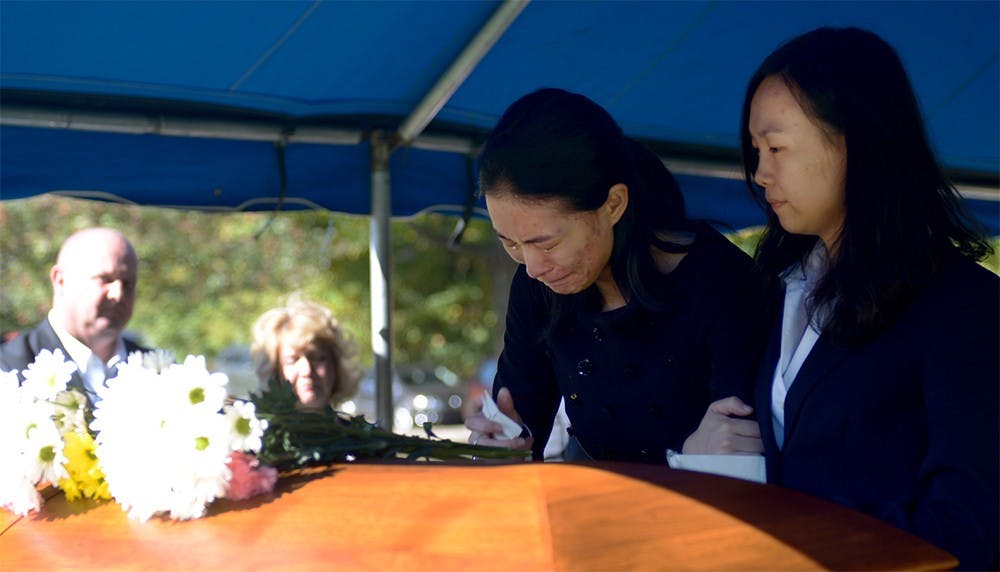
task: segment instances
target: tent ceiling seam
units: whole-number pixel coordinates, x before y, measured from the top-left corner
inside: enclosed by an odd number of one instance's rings
[[[451,97],[472,72],[514,20],[522,11],[530,0],[505,0],[503,4],[499,7],[455,59],[444,74],[440,76],[433,86],[401,125],[397,132],[399,145],[407,145],[417,137],[436,116]]]
[[[955,99],[971,85],[976,81],[992,66],[1000,59],[1000,50],[997,50],[980,66],[975,70],[930,110],[926,115],[929,119],[935,116],[945,108]]]
[[[716,7],[717,2],[710,2],[700,11],[695,19],[675,38],[673,42],[653,58],[651,63],[642,70],[620,90],[608,100],[607,105],[613,106],[639,83],[647,77],[670,55],[677,51],[680,47],[696,29],[700,28],[702,24]]]
[[[322,0],[315,0],[312,5],[303,12],[282,36],[267,50],[244,72],[242,76],[229,86],[228,91],[235,91],[247,80],[279,49],[289,40],[305,22],[309,17],[322,2]]]

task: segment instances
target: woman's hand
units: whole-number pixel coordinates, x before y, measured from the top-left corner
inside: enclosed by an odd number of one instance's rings
[[[711,403],[697,430],[686,439],[682,452],[686,454],[758,454],[764,452],[758,422],[751,420],[737,418],[747,416],[753,412],[753,408],[743,402],[738,397],[732,396]]]
[[[508,439],[502,438],[503,425],[487,418],[481,413],[482,405],[480,400],[479,412],[465,419],[465,425],[470,431],[469,442],[473,444],[508,448],[518,450],[530,450],[533,443],[533,437]],[[497,397],[497,405],[501,412],[523,425],[521,418],[514,408],[513,399],[509,390],[505,387],[499,390]],[[501,438],[495,438],[498,434]]]

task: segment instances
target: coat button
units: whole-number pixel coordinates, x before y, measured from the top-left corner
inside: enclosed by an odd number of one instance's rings
[[[581,376],[587,376],[591,374],[593,370],[593,363],[588,359],[582,359],[577,364],[577,373]]]
[[[663,413],[663,410],[661,406],[657,404],[653,404],[648,408],[648,412],[651,416],[658,417],[662,417]]]
[[[667,355],[666,359],[666,363],[669,365],[673,365],[677,362],[677,358],[675,354],[671,353]]]
[[[575,401],[579,399],[579,397],[577,393],[573,393],[568,397],[572,400]]]
[[[636,377],[637,373],[637,368],[630,366],[626,366],[628,367],[623,368],[623,373],[626,377],[630,377],[631,378]]]

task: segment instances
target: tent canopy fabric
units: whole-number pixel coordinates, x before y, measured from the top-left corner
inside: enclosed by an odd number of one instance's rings
[[[758,63],[782,41],[821,25],[866,27],[880,34],[897,47],[917,90],[934,147],[981,220],[998,233],[997,188],[1000,169],[1000,2],[711,2],[547,1],[502,3],[491,1],[61,2],[4,0],[0,10],[0,199],[14,199],[55,191],[80,196],[186,208],[256,210],[315,207],[360,214],[371,213],[372,142],[382,134],[390,140],[490,19],[513,3],[514,16],[433,111],[429,125],[413,140],[400,141],[389,162],[392,214],[402,217],[426,210],[460,211],[473,191],[475,150],[509,103],[544,85],[586,94],[610,111],[628,133],[651,144],[679,176],[692,214],[742,227],[763,221],[738,176],[738,128],[744,85]]]
[[[474,157],[485,135],[512,101],[540,87],[559,87],[586,95],[610,111],[628,134],[650,144],[678,176],[691,216],[716,220],[738,229],[764,221],[739,179],[738,124],[745,83],[759,62],[781,42],[819,26],[860,26],[880,34],[896,47],[909,70],[935,150],[977,216],[993,234],[1000,234],[1000,72],[1000,2],[696,2],[604,0],[584,1],[257,1],[141,2],[0,0],[0,201],[50,192],[151,205],[217,210],[252,210],[317,207],[371,216],[372,341],[378,422],[391,425],[392,339],[388,218],[432,210],[470,213],[476,206]]]

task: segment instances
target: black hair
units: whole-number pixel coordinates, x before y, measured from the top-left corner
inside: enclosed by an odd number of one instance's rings
[[[808,117],[826,132],[842,135],[846,145],[845,218],[828,271],[816,286],[808,307],[811,316],[821,306],[831,311],[824,331],[842,341],[862,341],[885,329],[928,281],[948,253],[956,251],[976,260],[990,252],[990,246],[975,229],[979,226],[963,211],[958,194],[939,167],[927,138],[917,100],[903,65],[895,50],[875,33],[855,28],[823,28],[803,34],[783,44],[765,59],[749,81],[744,99],[740,131],[744,173],[750,191],[767,212],[768,224],[754,257],[766,276],[776,276],[793,263],[804,260],[817,240],[814,236],[794,235],[785,231],[764,199],[764,189],[753,182],[758,160],[748,131],[751,102],[760,84],[770,76],[783,80]]]
[[[610,261],[613,276],[626,301],[655,312],[667,304],[649,283],[649,277],[657,272],[650,251],[651,244],[665,251],[682,252],[687,248],[656,236],[658,231],[684,231],[690,228],[679,185],[660,159],[644,145],[626,136],[608,112],[585,96],[553,88],[544,88],[521,97],[506,110],[486,141],[479,157],[479,185],[482,194],[497,196],[508,194],[527,200],[558,200],[570,211],[593,211],[605,204],[612,186],[622,183],[629,189],[629,199],[625,212],[613,229],[613,245]],[[567,298],[586,298],[585,304],[594,304],[595,287],[583,293],[565,296],[546,290],[554,309],[552,325],[556,323],[566,309]]]

